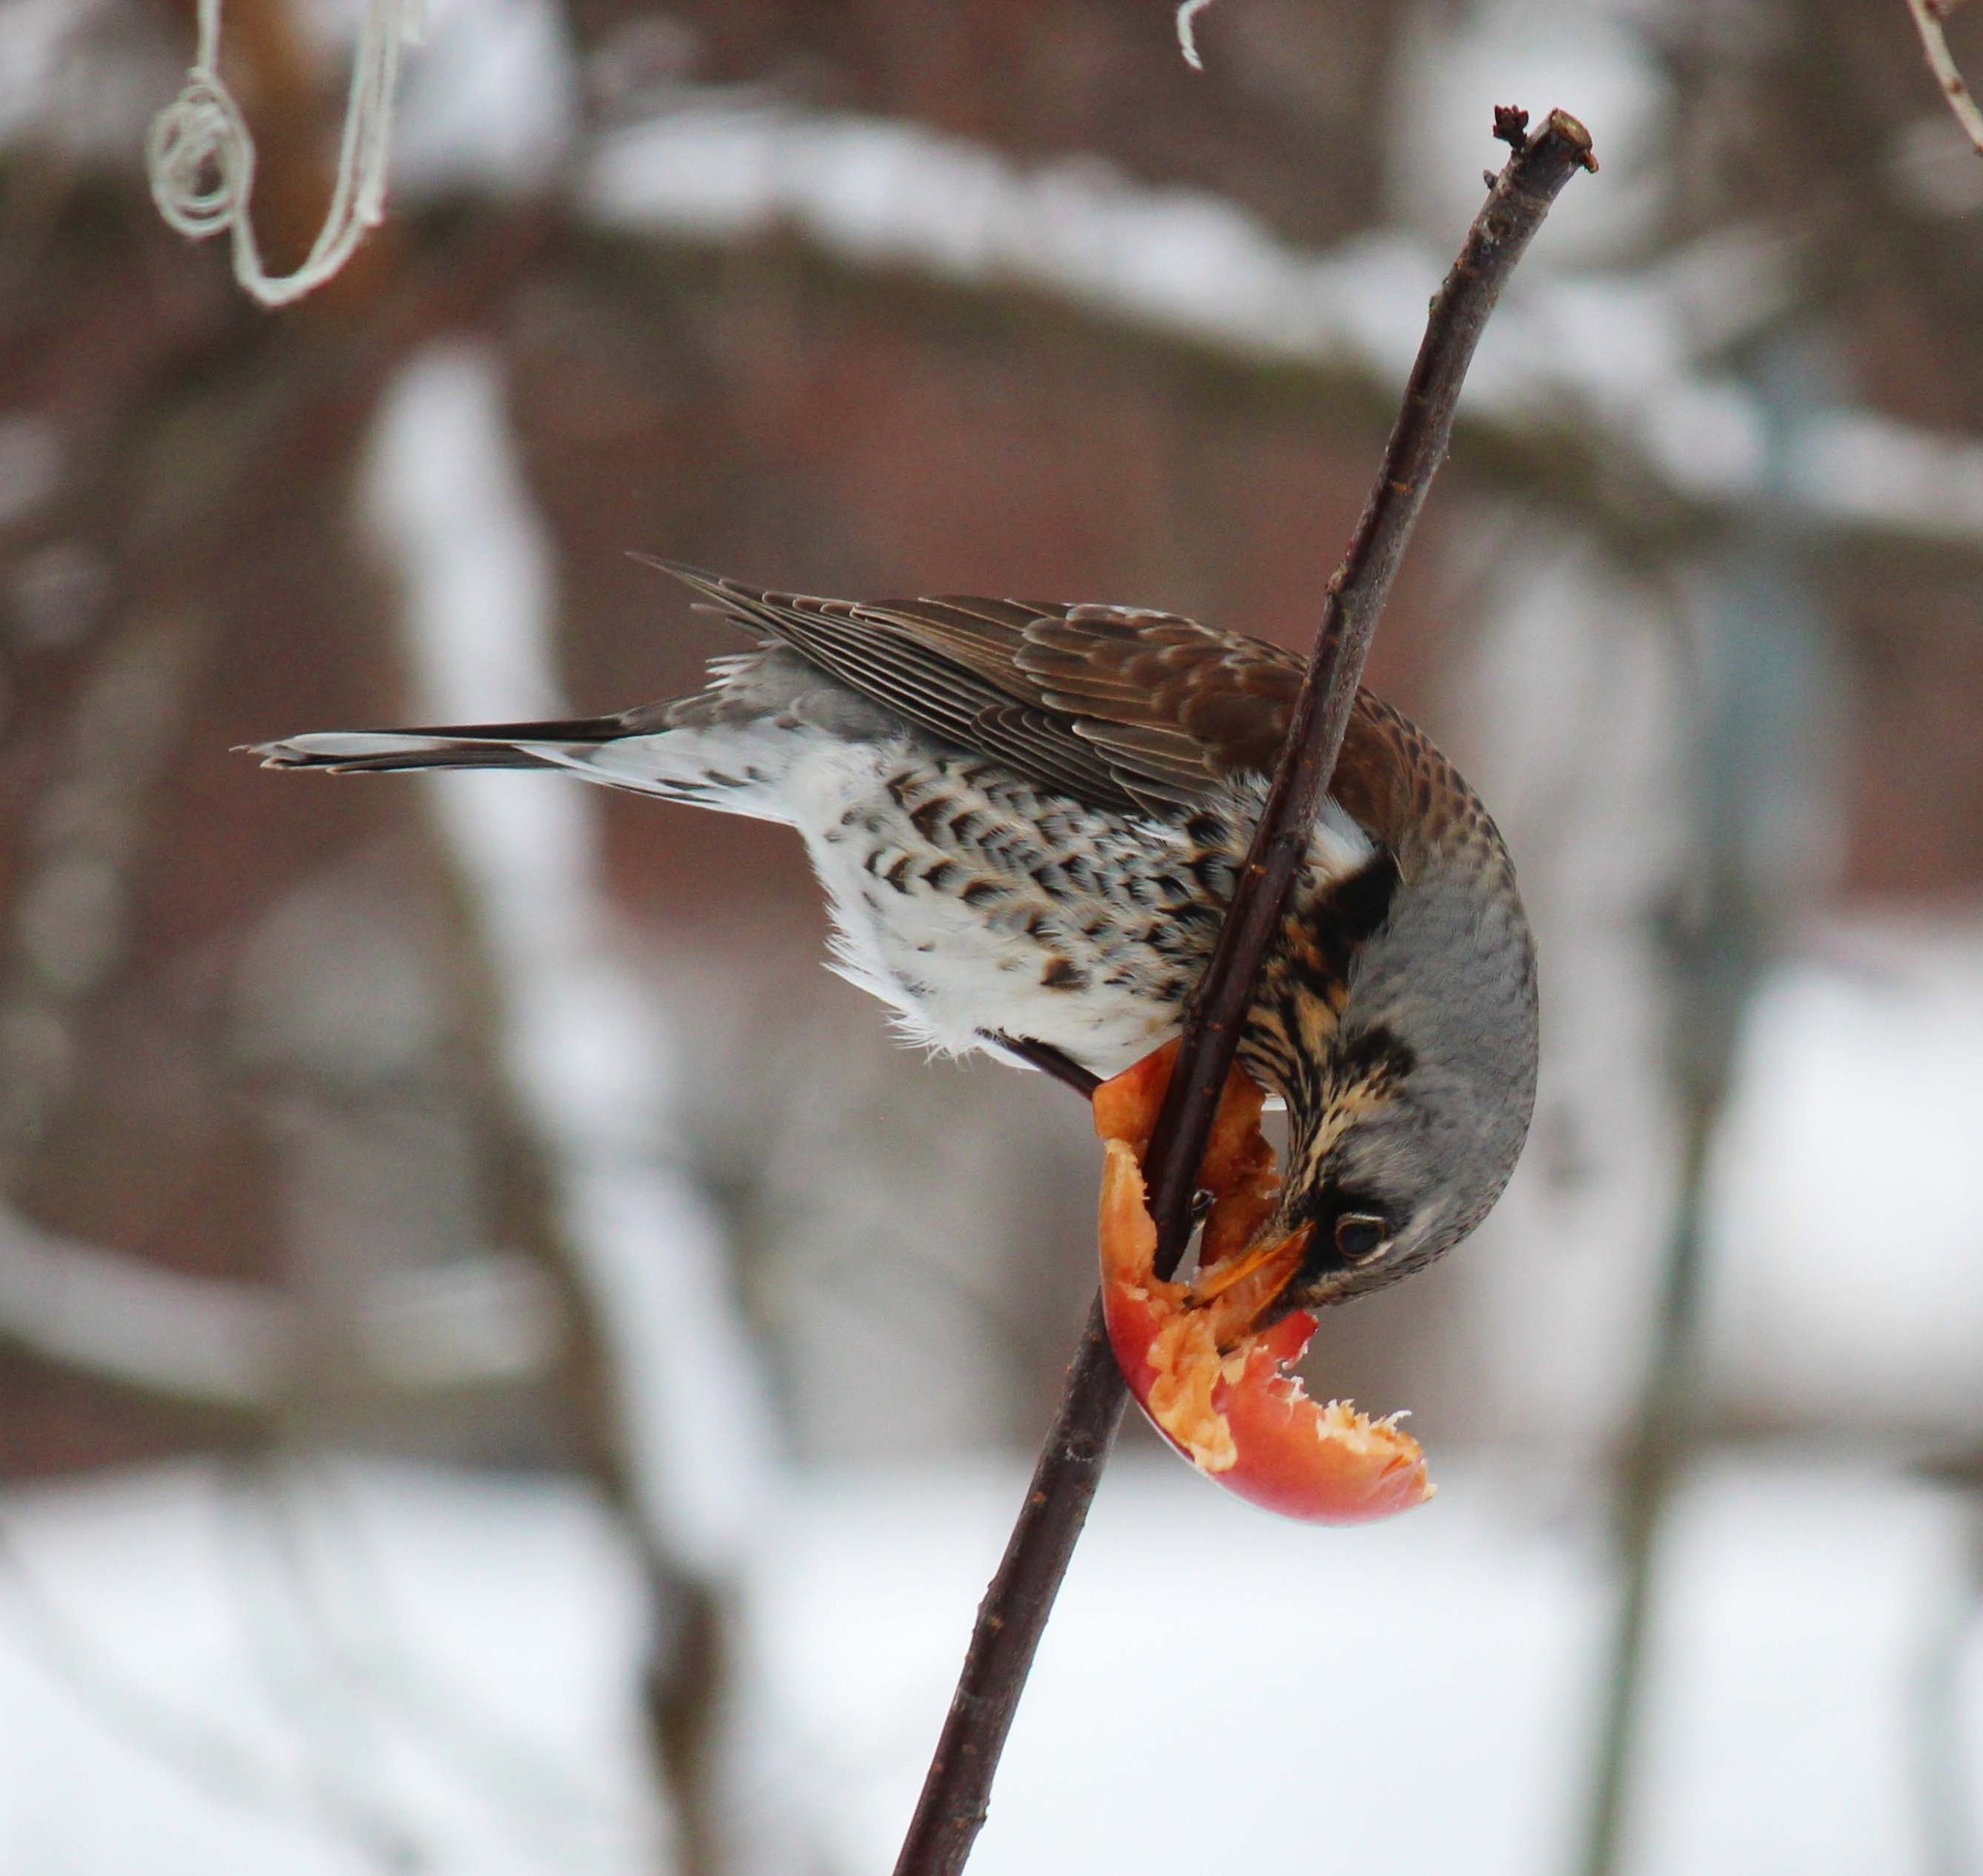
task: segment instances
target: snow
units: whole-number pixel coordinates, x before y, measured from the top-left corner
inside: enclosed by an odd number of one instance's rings
[[[1104,1487],[1035,1667],[972,1870],[979,1876],[1078,1866],[1162,1872],[1267,1866],[1293,1852],[1300,1868],[1534,1871],[1557,1857],[1577,1769],[1582,1702],[1579,1675],[1602,1610],[1571,1544],[1506,1522],[1483,1474],[1448,1476],[1434,1505],[1387,1527],[1333,1534],[1266,1518],[1169,1463],[1118,1466]],[[971,1613],[1024,1488],[1022,1474],[992,1470],[817,1479],[808,1485],[755,1574],[760,1647],[784,1668],[775,1686],[795,1741],[794,1767],[822,1816],[834,1872],[886,1868],[912,1805],[961,1656]],[[1428,1805],[1418,1788],[1430,1764],[1449,1798]],[[1531,1775],[1508,1776],[1510,1750]]]
[[[1956,1639],[1971,1669],[1983,1662],[1972,1586],[1964,1581],[1966,1514],[1953,1495],[1855,1466],[1719,1462],[1681,1502],[1661,1556],[1663,1595],[1654,1616],[1646,1750],[1636,1793],[1633,1876],[1769,1870],[1822,1876],[1928,1869],[1921,1767],[1932,1756],[1923,1670],[1957,1614]],[[1956,1746],[1972,1788],[1983,1771],[1973,1705]]]
[[[1134,1869],[1142,1876],[1273,1867],[1359,1876],[1541,1876],[1572,1866],[1612,1599],[1599,1546],[1537,1512],[1538,1484],[1517,1457],[1433,1455],[1442,1489],[1433,1503],[1387,1526],[1331,1533],[1276,1522],[1225,1498],[1176,1466],[1118,1463],[1103,1489],[1028,1687],[972,1869],[977,1876],[1066,1868]],[[1717,1463],[1685,1491],[1662,1561],[1664,1595],[1652,1642],[1654,1731],[1631,1866],[1635,1876],[1715,1876],[1779,1868],[1809,1876],[1922,1870],[1919,1797],[1910,1775],[1922,1651],[1947,1633],[1967,1526],[1955,1497],[1861,1468],[1761,1453]],[[755,1635],[788,1737],[788,1775],[819,1824],[833,1876],[889,1867],[945,1708],[972,1612],[1024,1486],[1019,1471],[815,1475],[785,1510],[752,1575]],[[1983,1631],[1965,1608],[1959,1649],[1969,1685],[1983,1667]],[[1956,1744],[1968,1775],[1983,1774],[1974,1724]]]
[[[615,1519],[585,1486],[348,1458],[250,1468],[204,1461],[9,1493],[0,1502],[0,1866],[14,1873],[141,1869],[152,1876],[337,1876],[410,1865],[439,1876],[576,1875],[666,1868],[668,1824],[651,1799],[637,1673],[653,1643],[643,1577]],[[1085,1866],[1161,1876],[1265,1866],[1358,1876],[1541,1876],[1571,1866],[1613,1598],[1591,1521],[1553,1518],[1534,1457],[1436,1453],[1439,1498],[1391,1525],[1335,1533],[1281,1523],[1229,1499],[1173,1462],[1126,1455],[1107,1479],[1020,1712],[973,1876]],[[1983,1632],[1966,1572],[1968,1517],[1956,1495],[1876,1467],[1761,1449],[1720,1457],[1691,1479],[1663,1543],[1650,1662],[1651,1730],[1632,1814],[1632,1876],[1926,1874],[1921,1745],[1938,1695],[1954,1702],[1938,1741],[1959,1790],[1983,1787]],[[766,1700],[760,1775],[804,1819],[827,1876],[888,1868],[950,1692],[971,1616],[1025,1483],[1016,1466],[808,1473],[761,1527],[745,1576],[741,1638]]]
[[[645,1583],[613,1517],[589,1490],[568,1480],[498,1478],[370,1460],[319,1459],[256,1469],[200,1462],[11,1493],[0,1503],[0,1865],[15,1873],[141,1870],[148,1876],[323,1876],[416,1867],[432,1876],[595,1876],[653,1871],[665,1852],[667,1822],[652,1798],[637,1669],[652,1646]]]
[[[1494,1225],[1508,1248],[1469,1319],[1518,1422],[1577,1427],[1555,1452],[1434,1451],[1441,1497],[1395,1526],[1331,1534],[1275,1523],[1229,1502],[1175,1465],[1118,1464],[1104,1490],[1023,1706],[973,1876],[1051,1869],[1549,1872],[1573,1855],[1614,1587],[1590,1525],[1553,1515],[1581,1487],[1568,1441],[1608,1429],[1631,1392],[1667,1168],[1644,916],[1668,866],[1652,693],[1668,681],[1646,599],[1532,554],[1487,655],[1514,661],[1540,724],[1583,723],[1617,799],[1593,799],[1578,772],[1538,764],[1533,792],[1584,788],[1567,841],[1580,884],[1538,914],[1582,926],[1584,962],[1558,965],[1559,1007],[1586,1012],[1549,1072],[1547,1107],[1588,1126],[1541,1146]],[[1393,228],[1315,254],[1217,196],[1143,184],[1089,157],[1032,164],[930,129],[693,86],[573,160],[577,77],[557,13],[542,0],[435,0],[428,49],[411,67],[394,165],[405,197],[570,187],[596,221],[636,234],[728,243],[786,225],[850,263],[1031,289],[1253,359],[1300,359],[1399,381],[1485,161],[1488,103],[1561,98],[1589,111],[1607,168],[1571,191],[1490,332],[1468,396],[1509,425],[1585,419],[1697,497],[1785,492],[1829,521],[1983,539],[1983,447],[1856,409],[1813,410],[1774,443],[1758,397],[1720,362],[1784,306],[1787,257],[1740,233],[1633,270],[1629,248],[1659,204],[1653,160],[1670,101],[1642,39],[1606,7],[1460,9],[1428,27],[1403,81],[1419,95]],[[581,1485],[345,1459],[245,1469],[205,1462],[10,1492],[0,1501],[0,1868],[294,1876],[416,1866],[440,1876],[652,1869],[668,1857],[637,1686],[654,1643],[647,1589],[623,1525]],[[841,1876],[889,1866],[1023,1478],[1008,1467],[784,1473],[715,1218],[683,1165],[668,1015],[618,945],[587,791],[498,774],[435,781],[439,818],[490,938],[507,1063],[550,1163],[561,1217],[604,1325],[643,1509],[671,1556],[717,1576],[741,1568],[753,1764]],[[1932,1770],[1983,1790],[1983,1659],[1963,1502],[1876,1448],[1861,1462],[1733,1450],[1691,1478],[1661,1550],[1633,1876],[1927,1870]],[[1715,1401],[1754,1420],[1848,1426],[1866,1441],[1970,1440],[1983,1408],[1982,929],[1835,928],[1771,977],[1752,1014],[1716,1168],[1708,1361]],[[453,343],[412,359],[384,401],[364,488],[371,525],[405,585],[412,715],[477,719],[556,713],[554,557],[516,463],[493,353]],[[71,1353],[239,1401],[280,1393],[283,1320],[175,1278],[135,1309],[127,1271],[6,1218],[0,1302]],[[158,48],[77,70],[93,6],[14,0],[0,11],[0,136],[135,153]],[[527,1267],[487,1259],[382,1298],[367,1347],[411,1384],[473,1367],[526,1374],[548,1357]],[[39,418],[0,429],[0,511],[32,516],[61,469]],[[1571,614],[1604,621],[1610,663],[1558,629]],[[1931,1739],[1937,1687],[1961,1722]]]
[[[1869,411],[1839,411],[1812,420],[1801,448],[1791,457],[1797,495],[1838,518],[1907,528],[1919,517],[1938,516],[1949,532],[1974,538],[1983,535],[1983,449],[1951,436],[1935,436]]]
[[[1758,1415],[1928,1432],[1967,1441],[1983,1408],[1983,923],[1929,923],[1869,919],[1827,926],[1767,982],[1750,1015],[1730,1107],[1718,1148],[1713,1217],[1712,1346],[1718,1388],[1736,1407]]]

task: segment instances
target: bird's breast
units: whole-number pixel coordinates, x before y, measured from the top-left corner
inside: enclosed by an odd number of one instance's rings
[[[988,1029],[1049,1043],[1101,1074],[1118,1072],[1176,1030],[1185,998],[1208,960],[1263,791],[1243,782],[1178,819],[1134,818],[1036,789],[999,764],[966,755],[934,753],[906,739],[882,745],[825,747],[789,789],[794,818],[826,892],[834,922],[836,969],[895,1007],[910,1040],[957,1053],[972,1048]],[[1348,818],[1333,807],[1320,831],[1307,887],[1365,864],[1374,848]]]

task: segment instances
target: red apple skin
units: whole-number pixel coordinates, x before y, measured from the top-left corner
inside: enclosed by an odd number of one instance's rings
[[[1247,1351],[1245,1369],[1237,1383],[1220,1382],[1213,1395],[1214,1406],[1227,1416],[1238,1456],[1232,1469],[1216,1476],[1230,1492],[1264,1509],[1305,1522],[1347,1525],[1376,1522],[1421,1504],[1434,1491],[1417,1439],[1382,1420],[1341,1431],[1327,1409],[1310,1399],[1286,1367],[1303,1352],[1317,1326],[1313,1316],[1294,1311]]]

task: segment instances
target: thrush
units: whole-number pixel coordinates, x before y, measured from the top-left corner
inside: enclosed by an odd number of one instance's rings
[[[302,735],[258,747],[266,766],[349,772],[458,768],[537,769],[796,828],[832,907],[836,969],[893,1007],[909,1040],[960,1055],[1015,1037],[1048,1044],[1101,1076],[1115,1074],[1174,1035],[1211,953],[1284,739],[1304,666],[1277,646],[1158,610],[959,597],[868,604],[775,592],[670,564],[700,600],[750,635],[752,649],[714,660],[702,691],[593,719]],[[1306,1231],[1307,1250],[1277,1306],[1315,1308],[1395,1281],[1464,1238],[1500,1195],[1528,1132],[1537,1077],[1538,1015],[1534,947],[1506,845],[1476,794],[1417,726],[1363,691],[1240,1044],[1240,1061],[1287,1106],[1289,1150],[1277,1228]]]

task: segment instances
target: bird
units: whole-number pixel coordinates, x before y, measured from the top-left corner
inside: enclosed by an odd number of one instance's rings
[[[1291,719],[1304,663],[1278,646],[1159,609],[957,596],[868,603],[768,590],[670,561],[653,560],[750,639],[749,649],[713,659],[700,691],[579,720],[303,734],[254,746],[265,767],[349,773],[463,768],[537,770],[793,827],[801,836],[831,910],[833,968],[890,1006],[906,1040],[954,1055],[983,1049],[1023,1062],[1042,1045],[1100,1077],[1118,1073],[1175,1036],[1213,948]],[[1536,949],[1506,843],[1477,795],[1420,728],[1363,689],[1238,1046],[1240,1063],[1287,1110],[1289,1150],[1273,1230],[1307,1233],[1302,1258],[1271,1304],[1274,1314],[1337,1304],[1418,1271],[1470,1233],[1501,1195],[1525,1141],[1535,1103],[1539,1028]]]

